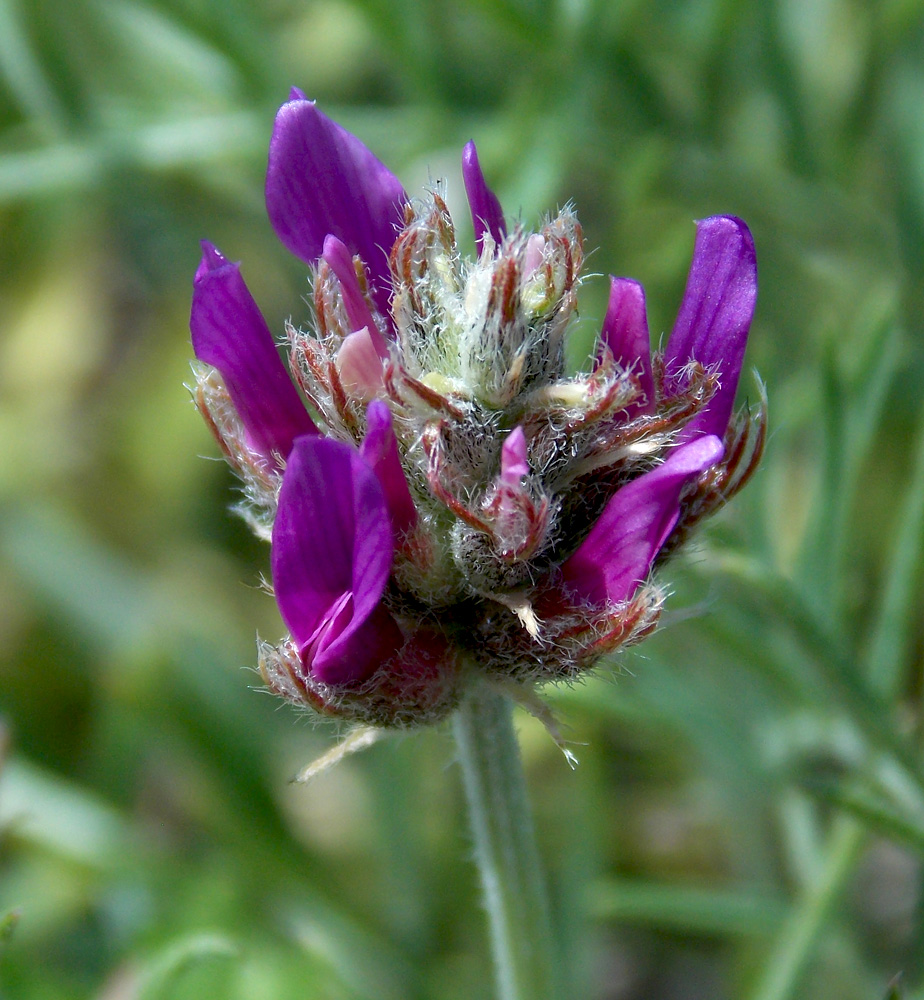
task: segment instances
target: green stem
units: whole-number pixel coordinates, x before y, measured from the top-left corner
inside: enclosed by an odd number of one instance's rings
[[[517,738],[512,721],[512,706],[508,699],[482,687],[474,689],[454,715],[454,734],[457,743],[475,845],[476,859],[481,875],[490,924],[499,1000],[551,1000],[558,995],[555,985],[553,951],[548,906],[531,817]]]

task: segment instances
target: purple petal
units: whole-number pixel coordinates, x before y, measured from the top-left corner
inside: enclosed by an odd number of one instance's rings
[[[757,295],[756,255],[752,236],[744,222],[732,216],[716,216],[698,222],[692,262],[681,307],[665,352],[667,375],[681,379],[684,366],[694,360],[719,373],[720,386],[703,413],[699,414],[684,430],[684,438],[696,434],[724,434],[730,418]]]
[[[655,412],[655,397],[650,352],[650,342],[644,290],[639,283],[629,279],[611,276],[610,298],[600,337],[601,344],[609,348],[618,364],[635,375],[644,396],[631,404],[627,409],[631,416]]]
[[[387,346],[376,324],[359,284],[353,261],[353,256],[345,244],[335,236],[328,234],[323,243],[322,256],[336,276],[340,283],[344,307],[353,332],[364,329],[368,330],[369,337],[380,358],[385,359],[389,356]]]
[[[276,117],[270,148],[266,185],[266,200],[269,217],[281,241],[292,252],[312,265],[321,256],[325,237],[331,234],[346,244],[351,255],[358,254],[370,270],[371,294],[380,312],[387,316],[390,285],[387,258],[403,219],[403,207],[408,199],[400,182],[363,143],[317,109],[315,103],[298,96],[282,105]]]
[[[489,233],[496,243],[500,244],[506,235],[506,227],[502,208],[498,199],[488,186],[482,173],[474,142],[470,141],[464,148],[462,160],[463,181],[470,206],[474,227],[477,249],[481,253],[485,234]]]
[[[301,437],[295,442],[285,470],[272,537],[271,561],[274,588],[280,612],[312,674],[324,683],[342,684],[364,679],[393,654],[403,641],[394,619],[379,605],[390,575],[393,552],[393,535],[385,497],[377,477],[355,448],[343,443],[317,437]]]
[[[416,525],[418,516],[399,457],[396,440],[392,428],[392,418],[388,406],[381,400],[373,400],[367,408],[367,432],[360,446],[360,454],[378,478],[384,493],[388,509],[395,532],[399,536],[408,532]]]
[[[638,585],[647,577],[653,561],[678,520],[680,495],[689,480],[721,459],[723,448],[720,438],[711,435],[699,437],[676,448],[662,465],[635,479],[615,493],[583,543],[561,568],[566,586],[583,600],[595,605],[618,604],[630,598]]]
[[[269,458],[275,453],[286,457],[296,436],[318,432],[279,356],[271,332],[240,274],[240,264],[228,262],[210,242],[202,241],[203,255],[195,276],[190,323],[193,347],[198,359],[218,368],[253,449]]]

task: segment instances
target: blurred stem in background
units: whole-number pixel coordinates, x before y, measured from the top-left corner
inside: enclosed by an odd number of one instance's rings
[[[893,830],[909,832],[901,817],[906,810],[917,818],[909,837],[922,846],[921,825],[924,820],[924,777],[919,746],[906,736],[892,707],[910,678],[903,677],[924,547],[924,410],[906,468],[909,477],[878,602],[862,638],[865,649],[845,650],[839,633],[850,634],[837,590],[822,588],[817,620],[810,622],[812,605],[819,597],[784,586],[776,592],[789,591],[788,599],[802,606],[779,607],[778,616],[801,632],[822,670],[840,694],[872,744],[883,740],[895,756],[892,763],[905,772],[903,786],[912,788],[910,799],[896,806],[888,785],[869,774],[875,757],[871,753],[855,773],[825,791],[849,813],[836,819],[822,849],[822,862],[814,880],[807,886],[780,932],[753,995],[753,1000],[788,1000],[798,995],[809,961],[825,925],[830,921],[870,838],[869,819],[884,823],[894,816]],[[833,528],[813,554],[819,571],[807,579],[828,579],[842,585],[851,538],[848,514],[858,501],[859,473],[882,421],[885,394],[894,377],[900,352],[896,333],[891,328],[873,342],[880,348],[869,382],[851,400],[833,380],[829,381],[828,459],[820,511]],[[851,797],[852,783],[873,784],[872,795]]]

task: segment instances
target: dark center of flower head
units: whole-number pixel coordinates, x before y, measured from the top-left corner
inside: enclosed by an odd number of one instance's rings
[[[537,232],[507,231],[498,199],[485,183],[473,144],[466,147],[462,166],[479,248],[476,259],[462,258],[440,188],[411,203],[392,174],[357,140],[297,94],[279,113],[271,147],[267,191],[269,214],[284,243],[312,265],[314,318],[308,329],[289,328],[290,381],[238,269],[209,246],[197,276],[191,325],[197,357],[212,366],[200,376],[198,403],[246,486],[252,523],[272,538],[273,588],[292,638],[273,652],[263,648],[262,668],[270,686],[292,700],[388,725],[426,721],[451,709],[471,671],[519,685],[577,676],[610,649],[636,641],[654,627],[663,595],[648,579],[654,562],[745,483],[760,456],[764,418],[730,417],[756,290],[753,241],[741,220],[721,216],[700,223],[684,303],[663,355],[651,356],[642,287],[627,279],[612,278],[609,308],[589,372],[565,372],[565,343],[575,317],[583,254],[580,226],[570,208],[545,221]]]

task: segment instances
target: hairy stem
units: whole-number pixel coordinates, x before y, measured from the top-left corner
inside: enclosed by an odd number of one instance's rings
[[[552,1000],[559,995],[555,979],[555,967],[547,898],[534,833],[517,739],[512,720],[512,703],[505,697],[483,687],[474,689],[454,715],[454,730],[468,803],[476,855],[489,916],[499,1000]]]

